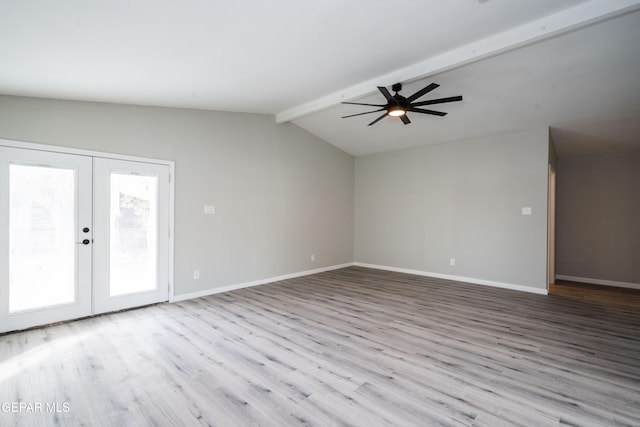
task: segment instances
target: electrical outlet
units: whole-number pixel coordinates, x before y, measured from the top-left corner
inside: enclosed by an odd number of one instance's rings
[[[450,266],[455,266],[456,261],[455,258],[450,258]]]
[[[200,271],[198,270],[194,270],[193,273],[193,279],[198,280],[200,277]]]
[[[315,254],[312,254],[310,257],[311,262],[315,262]]]

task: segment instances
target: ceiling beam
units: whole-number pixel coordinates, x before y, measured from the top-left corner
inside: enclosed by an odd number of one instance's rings
[[[275,115],[277,123],[284,123],[337,105],[344,101],[355,99],[375,92],[376,86],[389,86],[398,82],[407,83],[478,61],[589,25],[640,9],[640,0],[590,0],[590,1],[485,38],[424,60],[415,64],[402,68],[316,99],[281,112]]]

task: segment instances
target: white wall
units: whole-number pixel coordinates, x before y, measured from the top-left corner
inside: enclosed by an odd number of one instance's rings
[[[40,99],[0,96],[0,138],[171,160],[176,162],[175,290],[177,295],[350,262],[353,258],[353,195],[354,161],[353,157],[292,124],[276,124],[272,116]],[[215,204],[217,213],[212,216],[204,216],[204,204]],[[192,271],[200,269],[201,280],[193,280]],[[316,262],[310,262],[310,254],[316,254]]]
[[[557,275],[573,277],[577,280],[597,283],[601,281],[620,282],[611,284],[640,284],[640,152],[617,153],[567,157],[561,157],[558,163],[557,188]]]
[[[495,136],[356,158],[355,189],[355,262],[469,278],[542,290],[546,289],[547,259],[547,184],[549,153],[548,128]],[[533,216],[521,216],[521,207],[532,207]],[[450,258],[456,258],[456,266],[449,266]]]

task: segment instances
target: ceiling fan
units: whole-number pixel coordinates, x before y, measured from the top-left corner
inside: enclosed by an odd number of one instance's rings
[[[370,126],[378,122],[386,116],[396,117],[400,118],[405,125],[412,123],[407,116],[407,112],[411,112],[441,116],[447,115],[447,113],[433,110],[418,108],[423,106],[444,103],[461,101],[463,96],[456,96],[417,102],[413,102],[435,89],[440,85],[432,83],[406,98],[398,93],[402,90],[402,83],[397,83],[392,86],[392,90],[395,94],[391,95],[387,88],[379,86],[377,88],[383,95],[388,102],[385,104],[377,104],[346,102],[341,102],[345,104],[381,107],[377,110],[344,116],[341,118],[346,118],[383,111],[386,111],[379,117],[367,125]]]

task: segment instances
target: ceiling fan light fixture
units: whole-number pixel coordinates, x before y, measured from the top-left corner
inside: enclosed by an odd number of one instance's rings
[[[394,106],[389,109],[387,113],[390,116],[394,117],[398,117],[402,116],[406,114],[406,110],[400,106]]]
[[[392,86],[392,90],[396,92],[395,95],[391,95],[387,88],[382,86],[376,87],[386,100],[386,104],[381,104],[350,102],[343,102],[343,104],[360,105],[379,108],[375,110],[344,116],[341,118],[347,118],[385,111],[380,116],[366,126],[374,125],[387,116],[400,118],[404,125],[409,125],[411,121],[408,116],[407,112],[418,113],[439,116],[444,116],[448,113],[429,109],[417,108],[423,106],[453,102],[458,101],[462,101],[463,96],[455,96],[429,100],[425,101],[418,101],[418,99],[437,88],[438,84],[432,83],[416,92],[407,98],[397,93],[402,90],[402,84],[397,83]]]

